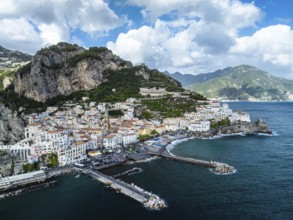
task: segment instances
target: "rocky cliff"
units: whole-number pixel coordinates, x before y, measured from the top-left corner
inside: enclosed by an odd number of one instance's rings
[[[12,144],[24,138],[24,133],[25,123],[24,119],[15,112],[10,109],[6,107],[2,104],[0,102],[0,144]]]
[[[57,43],[59,44],[38,51],[32,59],[32,63],[22,69],[17,73],[15,82],[14,83],[14,91],[19,94],[21,94],[28,98],[36,101],[43,102],[59,95],[67,95],[76,91],[93,89],[108,80],[104,75],[104,70],[120,70],[120,69],[132,67],[131,63],[123,60],[114,54],[109,50],[105,48],[99,48],[95,47],[88,50],[78,46],[65,43]],[[149,77],[142,71],[137,74],[144,74],[143,77]]]
[[[248,134],[272,134],[272,132],[268,125],[261,119],[258,119],[256,122],[252,123],[247,123],[243,122],[239,124],[234,124],[230,126],[219,127],[208,132],[207,136],[213,136],[225,134],[245,133]]]

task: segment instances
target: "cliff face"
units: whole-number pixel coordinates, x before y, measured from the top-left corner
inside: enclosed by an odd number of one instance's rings
[[[14,112],[0,103],[0,144],[3,143],[8,144],[12,144],[17,142],[24,138],[24,134],[25,122],[22,117],[18,116],[17,112]]]
[[[107,80],[102,73],[106,70],[119,70],[123,68],[133,67],[131,63],[121,59],[105,48],[95,48],[88,50],[85,49],[76,45],[71,45],[64,43],[60,43],[56,45],[39,51],[34,56],[30,67],[17,73],[15,82],[14,83],[14,89],[16,93],[21,94],[36,101],[42,102],[59,95],[67,95],[75,91],[92,89],[96,87]]]

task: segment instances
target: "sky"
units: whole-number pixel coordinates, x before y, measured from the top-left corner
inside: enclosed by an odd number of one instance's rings
[[[293,78],[293,0],[148,0],[0,0],[0,45],[10,49],[34,54],[41,48],[60,42],[76,43],[86,48],[93,46],[105,46],[124,59],[131,61],[136,65],[143,63],[150,67],[164,71],[196,74],[210,72],[230,66],[245,64],[252,65],[280,77]]]

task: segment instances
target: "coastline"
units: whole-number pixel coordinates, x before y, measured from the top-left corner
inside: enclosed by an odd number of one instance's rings
[[[179,138],[176,138],[176,136],[173,136],[172,133],[167,133],[167,135],[171,135],[175,138],[165,146],[166,150],[171,154],[172,149],[177,145],[180,143],[187,141],[191,139],[214,139],[232,136],[243,136],[250,135],[271,136],[276,135],[270,129],[265,122],[263,122],[260,118],[259,120],[253,123],[244,123],[227,126],[219,127],[209,131],[203,132],[197,132],[181,130]],[[158,137],[161,139],[162,135]]]
[[[55,186],[58,182],[55,178],[50,178],[42,182],[38,182],[30,184],[28,184],[24,186],[20,186],[0,192],[0,200],[3,199],[11,197],[20,195],[24,193],[34,191],[39,189],[46,188],[51,186]]]
[[[257,135],[271,136],[274,135],[273,133],[264,122],[261,121],[261,125],[258,125],[252,129],[251,128],[257,123],[247,123],[239,125],[239,124],[230,126],[222,127],[210,131],[204,132],[195,132],[183,130],[180,130],[176,132],[168,132],[158,136],[158,140],[164,143],[161,147],[161,149],[157,147],[152,144],[148,145],[144,142],[145,146],[150,152],[145,154],[147,155],[144,159],[140,159],[133,161],[128,160],[123,162],[125,164],[146,163],[159,158],[158,156],[151,155],[149,146],[158,151],[162,149],[167,151],[170,156],[177,157],[176,155],[172,154],[172,150],[179,144],[192,139],[213,139],[225,137],[230,136],[245,136],[250,134]],[[34,190],[53,185],[58,181],[54,178],[76,172],[80,172],[73,166],[69,166],[67,167],[61,167],[54,169],[48,171],[48,179],[41,183],[35,183],[31,185],[23,186],[16,187],[5,191],[0,192],[0,199],[6,198],[11,196],[15,196],[25,192]],[[212,173],[219,175],[223,175],[232,174],[237,172],[235,168],[224,163],[214,162],[210,163],[218,167],[213,169],[209,169]],[[121,163],[117,164],[111,164],[111,166],[121,165]],[[236,125],[237,129],[233,129]],[[53,183],[48,183],[51,181]],[[216,169],[219,167],[219,170]]]

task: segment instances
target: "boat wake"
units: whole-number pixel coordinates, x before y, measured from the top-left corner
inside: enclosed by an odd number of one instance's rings
[[[135,161],[128,161],[127,164],[131,165],[132,164],[143,163],[150,162],[159,158],[160,157],[154,156],[144,159]]]

